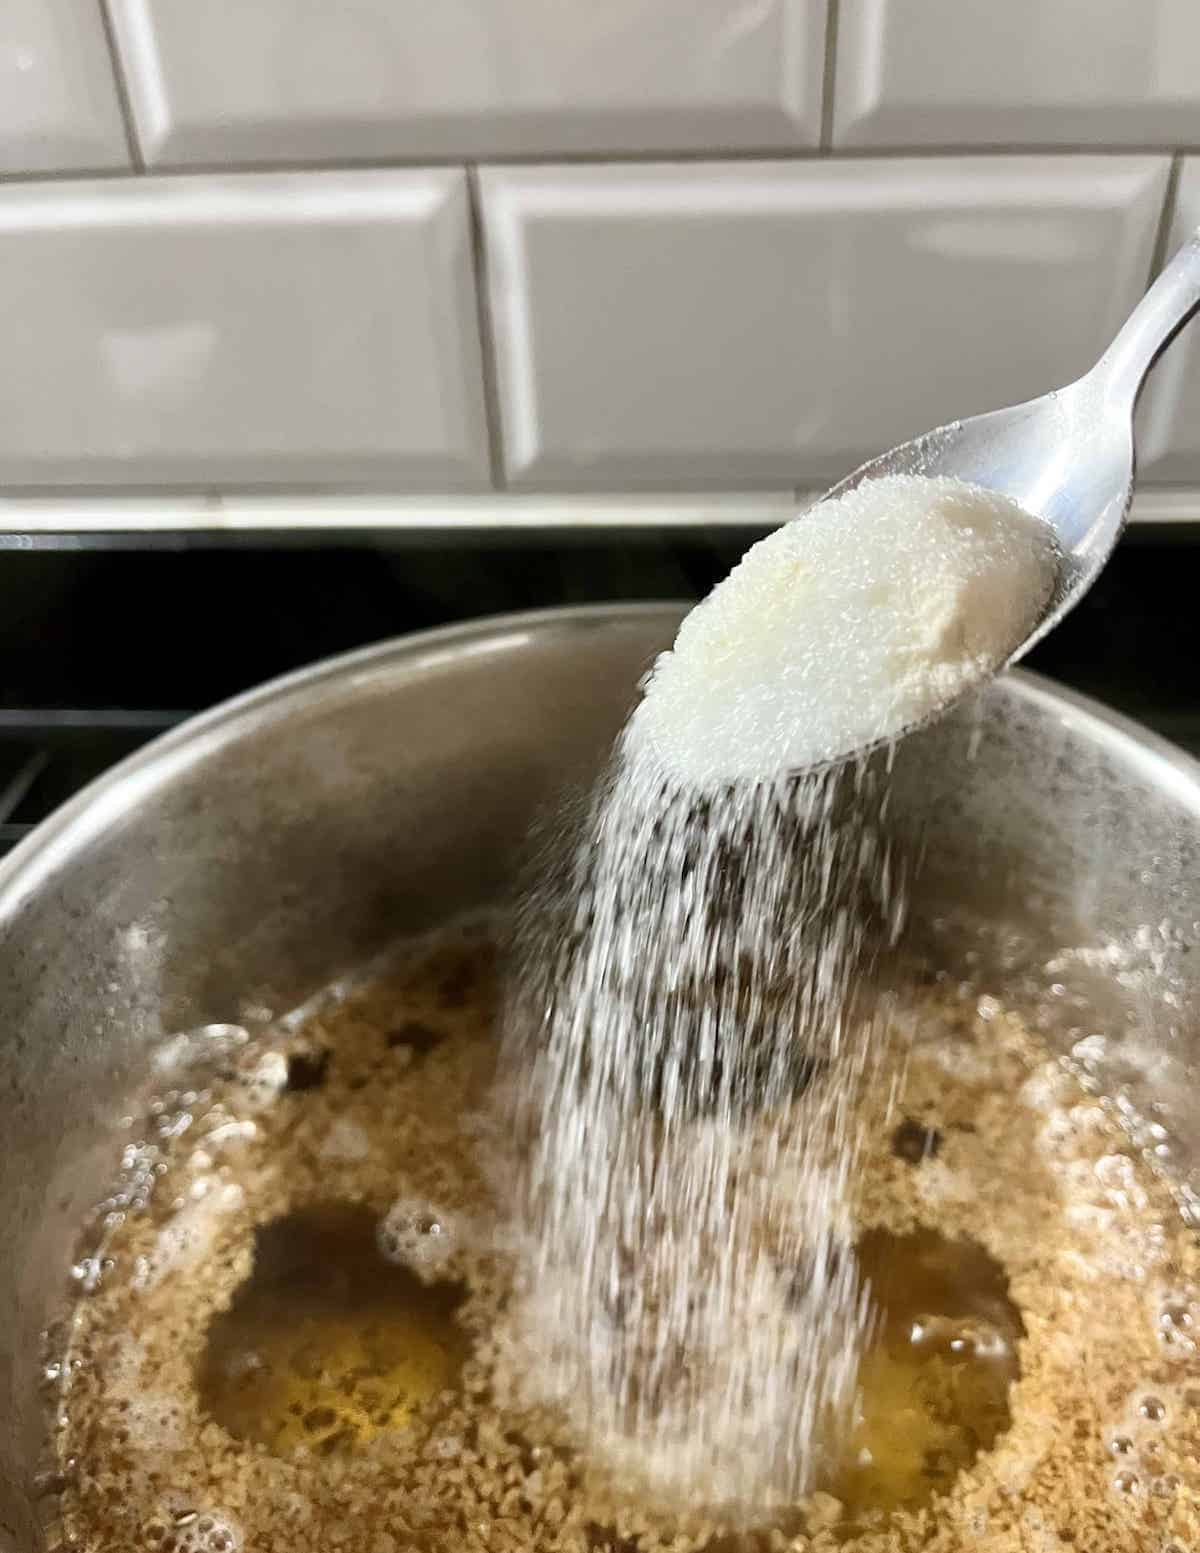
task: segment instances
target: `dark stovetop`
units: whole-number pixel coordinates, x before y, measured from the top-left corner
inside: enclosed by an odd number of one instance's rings
[[[577,538],[560,530],[505,538],[377,533],[351,541],[203,541],[180,536],[130,542],[103,539],[36,541],[0,536],[0,851],[105,767],[184,717],[266,679],[333,653],[405,632],[502,611],[602,600],[698,598],[728,569],[760,531],[725,528],[703,531],[635,531]],[[1030,666],[1096,696],[1200,754],[1200,525],[1132,529],[1089,597],[1031,657]]]

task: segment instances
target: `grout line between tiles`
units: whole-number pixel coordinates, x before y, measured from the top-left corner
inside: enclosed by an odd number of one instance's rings
[[[1173,155],[1164,194],[1162,208],[1152,254],[1147,286],[1155,279],[1165,262],[1170,235],[1174,220],[1178,190],[1182,169],[1183,155],[1179,151]]]
[[[494,330],[489,285],[488,261],[477,166],[469,163],[466,168],[473,276],[476,304],[476,316],[481,352],[483,394],[488,441],[490,471],[493,488],[502,492],[507,485],[503,453],[503,426]]]
[[[834,98],[837,69],[837,49],[840,0],[827,0],[824,58],[821,107],[820,150],[827,154],[832,151],[834,122]]]
[[[129,88],[107,0],[93,0],[98,8],[107,46],[133,173],[144,174],[146,169],[140,146]]]
[[[683,487],[668,482],[635,486],[556,486],[510,489],[498,494],[488,489],[439,486],[405,488],[383,483],[337,481],[243,482],[216,488],[182,482],[135,484],[88,482],[30,485],[0,485],[0,532],[13,529],[9,519],[18,508],[46,512],[62,509],[64,503],[84,506],[120,504],[142,514],[162,503],[184,510],[188,522],[208,519],[217,522],[242,504],[271,507],[313,504],[336,511],[343,509],[452,513],[454,521],[470,521],[470,514],[524,511],[548,504],[577,504],[596,509],[622,509],[630,505],[663,509],[699,504],[710,509],[758,501],[793,501],[793,488],[783,487],[777,478],[730,487],[714,483]],[[811,490],[823,491],[835,476],[831,472]]]
[[[333,493],[312,494],[229,491],[221,502],[180,500],[161,493],[49,494],[23,499],[8,497],[0,503],[0,551],[34,548],[38,537],[57,536],[87,545],[95,535],[118,534],[164,539],[199,533],[239,536],[336,532],[453,536],[454,542],[476,535],[547,533],[561,534],[660,533],[778,526],[822,493],[828,480],[795,490],[681,491],[667,494],[633,490],[604,493],[567,490],[468,497]],[[1200,485],[1141,487],[1134,497],[1133,522],[1185,525],[1200,533]]]
[[[553,153],[465,158],[461,156],[350,158],[327,162],[296,161],[241,161],[180,165],[158,164],[147,170],[138,150],[135,173],[153,179],[296,173],[319,175],[356,171],[417,171],[435,168],[617,166],[767,163],[776,165],[906,160],[935,162],[956,159],[988,161],[1007,157],[1107,159],[1120,156],[1169,157],[1200,153],[1200,146],[1062,145],[1024,145],[1008,143],[983,146],[893,147],[770,147],[630,152]],[[7,173],[0,175],[0,187],[79,180],[131,181],[135,174],[128,169],[74,170]]]

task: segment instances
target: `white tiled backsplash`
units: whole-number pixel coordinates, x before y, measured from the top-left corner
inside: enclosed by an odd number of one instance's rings
[[[607,0],[111,0],[5,0],[0,12],[0,491],[130,490],[472,492],[775,492],[823,485],[869,454],[942,420],[991,408],[1067,381],[1089,366],[1170,247],[1200,223],[1199,0]],[[1200,488],[1200,334],[1159,367],[1141,412],[1143,480]]]

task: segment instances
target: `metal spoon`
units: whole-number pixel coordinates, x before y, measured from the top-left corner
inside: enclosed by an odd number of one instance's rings
[[[1111,554],[1124,527],[1132,499],[1134,476],[1133,414],[1139,390],[1157,356],[1200,305],[1200,229],[1158,276],[1096,365],[1086,375],[1066,387],[1027,402],[938,428],[870,460],[828,491],[826,499],[840,496],[864,481],[890,475],[950,476],[1003,493],[1052,527],[1063,555],[1058,580],[1039,622],[1001,667],[1017,661],[1080,601]]]

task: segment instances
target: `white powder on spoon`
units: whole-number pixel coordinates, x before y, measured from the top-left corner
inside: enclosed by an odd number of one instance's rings
[[[842,497],[822,502],[756,545],[682,624],[672,651],[660,655],[634,719],[634,735],[649,741],[672,774],[700,786],[808,769],[894,735],[935,712],[1003,664],[1042,614],[1054,586],[1059,555],[1050,527],[1001,494],[946,477],[893,476],[865,482]]]

